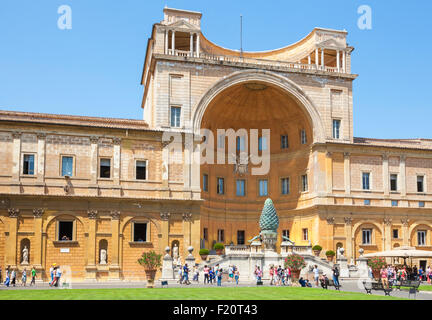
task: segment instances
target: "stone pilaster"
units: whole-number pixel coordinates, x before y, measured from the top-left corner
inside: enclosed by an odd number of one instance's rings
[[[16,268],[17,264],[17,237],[18,225],[18,221],[20,210],[16,208],[9,208],[8,210],[9,220],[8,218],[9,224],[9,231],[8,236],[6,242],[6,265],[10,265],[12,268]]]
[[[111,219],[111,230],[112,236],[111,234],[112,239],[111,244],[112,247],[110,251],[111,255],[111,260],[109,268],[109,280],[116,281],[120,280],[120,259],[119,261],[120,253],[120,240],[119,233],[121,212],[117,210],[110,211]]]
[[[96,281],[96,275],[97,271],[96,264],[96,227],[98,210],[88,210],[88,231],[87,252],[87,257],[86,276],[86,280]]]
[[[401,219],[402,227],[402,233],[403,245],[405,246],[409,246],[410,244],[409,225],[409,221],[411,221],[407,218],[403,218]]]
[[[120,184],[120,168],[121,148],[121,139],[119,138],[114,138],[113,141],[113,146],[114,144],[113,151],[113,178],[115,186]]]
[[[350,196],[351,194],[351,181],[350,162],[350,153],[346,152],[344,154],[344,176],[345,194],[346,196]],[[352,203],[350,199],[346,199],[345,202],[347,204],[352,204]]]
[[[400,188],[401,196],[406,196],[406,157],[405,155],[401,155],[400,158],[400,184],[401,184]]]
[[[99,137],[95,136],[91,136],[90,139],[91,146],[90,155],[90,178],[91,184],[95,185],[97,184],[98,172],[98,145]]]
[[[12,179],[15,183],[20,181],[20,171],[21,151],[21,132],[13,132],[12,135],[13,141],[12,162]]]
[[[382,167],[383,179],[383,183],[384,195],[389,195],[389,179],[389,158],[387,154],[383,154],[382,159]]]
[[[38,144],[37,148],[37,181],[40,182],[44,182],[45,170],[45,161],[46,139],[46,135],[47,134],[39,132],[41,133],[37,133]]]
[[[383,242],[383,246],[384,250],[391,250],[391,232],[392,220],[391,218],[385,217],[383,221],[383,227],[384,233]]]
[[[187,249],[190,245],[191,247],[191,229],[192,213],[184,213],[182,214],[183,222],[183,233],[184,239],[183,237],[184,243],[183,242],[184,247],[184,256],[187,256]]]
[[[327,152],[326,155],[326,192],[329,194],[331,194],[333,190],[333,163],[332,154],[331,152]]]
[[[161,235],[160,244],[160,248],[161,252],[167,247],[169,247],[169,223],[170,213],[168,212],[161,212],[160,215]]]
[[[346,255],[347,259],[355,258],[354,257],[353,239],[352,228],[352,218],[350,217],[346,217],[344,218],[345,226],[346,246]]]
[[[43,218],[44,209],[40,208],[35,208],[34,210],[33,208],[34,224],[34,240],[32,245],[33,247],[34,258],[33,259],[33,264],[37,270],[41,270],[43,265],[42,256],[43,238],[42,234],[43,230],[43,221],[42,216]]]

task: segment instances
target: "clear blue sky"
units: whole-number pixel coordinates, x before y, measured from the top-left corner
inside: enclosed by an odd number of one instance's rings
[[[45,0],[41,1],[1,0],[0,8],[0,109],[37,112],[142,119],[140,104],[143,90],[139,83],[145,55],[146,45],[153,23],[163,20],[163,6],[199,11],[203,13],[202,30],[207,38],[223,47],[239,49],[239,15],[244,15],[244,50],[267,50],[282,47],[297,41],[309,33],[315,26],[348,30],[348,43],[355,47],[352,58],[352,71],[360,75],[354,83],[354,135],[361,137],[390,138],[432,138],[431,122],[432,116],[431,100],[432,48],[431,34],[432,26],[432,1],[334,0],[325,1],[275,0],[260,1],[232,0],[207,1],[203,0],[109,0]],[[372,8],[372,30],[360,30],[357,26],[358,17],[357,8],[365,3]],[[57,28],[58,7],[65,4],[72,8],[72,30],[61,30]]]

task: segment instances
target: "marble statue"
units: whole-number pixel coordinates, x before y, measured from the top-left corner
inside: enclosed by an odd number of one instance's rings
[[[100,252],[100,264],[103,265],[107,264],[107,260],[106,262],[107,257],[107,253],[106,249],[101,249]]]
[[[21,264],[28,264],[28,252],[29,254],[27,246],[24,246],[24,249],[22,251],[23,256]]]
[[[178,255],[179,250],[177,244],[174,244],[174,246],[172,250],[173,257],[174,261],[177,261],[179,257],[179,253]]]

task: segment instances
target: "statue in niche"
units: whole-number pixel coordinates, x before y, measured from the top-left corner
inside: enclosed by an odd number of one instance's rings
[[[22,260],[21,264],[26,264],[30,263],[28,261],[28,257],[29,251],[26,245],[25,247],[24,245],[24,249],[22,251]]]
[[[107,250],[105,249],[101,249],[100,252],[100,264],[103,265],[107,264],[107,260],[106,262],[107,256]]]
[[[177,244],[174,244],[173,251],[172,249],[173,259],[174,261],[178,261],[179,255],[178,253],[179,251]]]

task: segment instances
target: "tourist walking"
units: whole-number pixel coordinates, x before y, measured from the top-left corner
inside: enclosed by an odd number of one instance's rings
[[[27,276],[26,268],[25,267],[22,273],[21,284],[22,286],[26,286]]]
[[[240,274],[238,268],[236,267],[234,271],[234,276],[236,284],[237,286],[239,283],[239,276]]]
[[[218,269],[216,272],[217,282],[217,286],[221,286],[222,278],[222,269]]]
[[[262,280],[262,271],[258,265],[257,267],[257,282],[261,282]]]
[[[340,285],[339,282],[339,270],[337,266],[335,266],[332,268],[333,276],[332,274],[333,280],[335,285],[339,286]]]
[[[205,265],[203,270],[204,274],[204,284],[209,283],[209,274],[210,268],[206,265]]]
[[[186,263],[183,268],[183,283],[187,285],[191,284],[190,283],[189,278],[189,269],[187,263]]]
[[[182,266],[180,266],[178,272],[178,283],[181,284],[182,284],[183,278]]]
[[[51,279],[51,284],[54,280],[54,272],[53,274],[54,270],[54,265],[56,264],[51,265],[51,266],[49,270]]]
[[[234,270],[233,266],[230,265],[228,269],[228,276],[229,276],[228,280],[229,282],[233,282],[234,280]]]
[[[31,281],[30,286],[35,285],[36,275],[36,271],[33,265],[31,272],[31,277],[32,277]]]
[[[317,265],[315,265],[313,271],[314,275],[315,285],[316,287],[320,286],[318,285],[319,277],[319,270]]]
[[[389,288],[388,277],[388,272],[386,267],[382,267],[380,274],[381,272],[381,280],[383,287],[387,288],[387,289]]]
[[[274,267],[272,266],[271,265],[269,270],[270,280],[270,285],[274,285]]]
[[[197,282],[198,284],[199,282],[199,271],[197,266],[194,266],[193,277],[193,281]]]
[[[5,276],[5,280],[4,285],[7,287],[9,287],[10,283],[10,274],[8,270],[6,270]]]
[[[56,275],[55,273],[56,281],[56,287],[58,287],[59,286],[62,275],[62,272],[60,266],[58,266],[58,268],[56,270]]]
[[[431,267],[429,266],[428,265],[426,273],[428,285],[429,284],[431,283]]]
[[[209,276],[210,282],[212,285],[215,281],[215,272],[213,266],[209,271]]]
[[[13,269],[11,273],[11,284],[14,288],[16,285],[16,273],[14,269]]]

